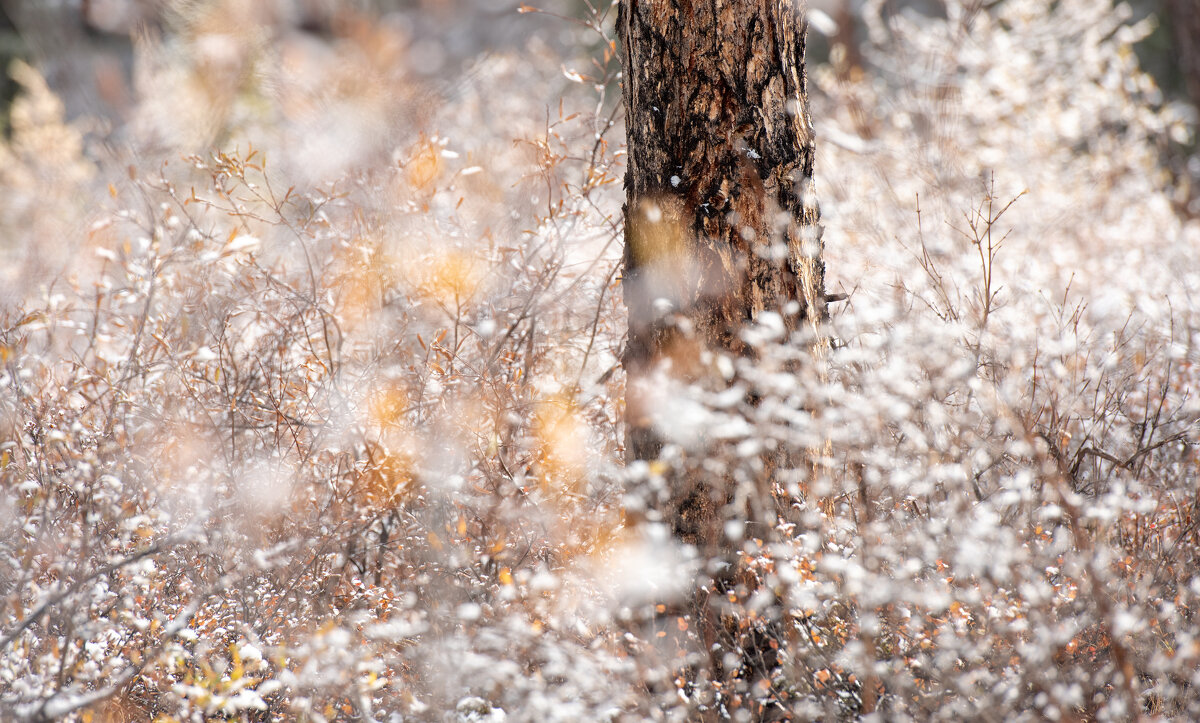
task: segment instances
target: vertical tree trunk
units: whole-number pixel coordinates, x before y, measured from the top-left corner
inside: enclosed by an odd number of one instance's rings
[[[646,388],[653,368],[669,358],[673,372],[686,378],[703,374],[703,350],[743,354],[737,331],[767,309],[780,313],[789,331],[806,320],[816,323],[824,314],[823,270],[817,208],[812,189],[814,143],[807,102],[804,56],[806,23],[799,0],[625,0],[618,22],[623,51],[628,160],[626,180],[624,296],[629,310],[627,418],[627,457],[632,460],[655,459],[662,444],[651,423]],[[711,515],[680,498],[671,518],[678,535],[689,542],[701,542]]]
[[[1173,53],[1186,88],[1194,104],[1200,107],[1200,0],[1166,0],[1165,4],[1166,16],[1171,32],[1173,44]]]
[[[709,376],[710,354],[749,354],[739,338],[740,328],[766,311],[778,313],[788,332],[810,325],[814,332],[825,315],[821,241],[813,184],[814,141],[807,103],[804,57],[806,23],[799,0],[623,0],[617,29],[622,43],[628,153],[626,182],[624,295],[628,308],[626,452],[629,460],[655,460],[664,445],[651,420],[658,372],[689,382]],[[677,474],[669,478],[670,500],[662,514],[679,540],[696,546],[706,558],[722,558],[732,571],[738,541],[725,539],[723,514],[732,492]],[[779,644],[728,619],[718,620],[707,598],[712,590],[722,597],[731,581],[714,579],[702,585],[691,605],[714,677],[721,678],[723,651],[773,661],[770,647]],[[722,636],[727,645],[713,645]]]

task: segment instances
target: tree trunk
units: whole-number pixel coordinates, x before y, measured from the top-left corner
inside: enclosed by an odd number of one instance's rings
[[[812,188],[814,146],[807,102],[804,56],[806,23],[796,0],[625,0],[618,23],[623,49],[628,159],[626,180],[624,293],[629,312],[629,336],[624,365],[632,383],[628,401],[627,458],[655,459],[661,446],[637,388],[656,364],[668,356],[683,376],[697,374],[698,349],[742,353],[737,331],[764,310],[780,312],[788,329],[823,316],[823,270],[817,208]]]
[[[813,187],[814,140],[807,102],[804,58],[806,22],[798,0],[623,0],[618,25],[623,61],[628,154],[626,179],[624,296],[630,316],[624,365],[627,373],[626,459],[655,461],[664,444],[651,419],[661,373],[683,381],[714,380],[712,354],[749,355],[738,334],[743,326],[766,312],[778,313],[788,333],[808,326],[814,333],[809,343],[820,344],[819,324],[825,316],[821,239]],[[667,474],[670,500],[661,512],[678,540],[696,546],[706,558],[721,558],[733,571],[738,541],[725,539],[723,515],[733,492],[680,474]],[[714,680],[722,679],[722,649],[773,661],[774,653],[749,650],[753,636],[766,648],[779,644],[714,613],[707,597],[715,592],[720,599],[732,582],[714,579],[701,583],[691,606]]]
[[[691,379],[703,373],[703,351],[744,354],[737,332],[764,311],[777,311],[790,331],[806,320],[818,322],[824,314],[823,270],[817,208],[812,188],[814,145],[807,103],[804,55],[806,25],[800,8],[790,0],[627,0],[618,26],[623,46],[628,151],[624,293],[629,312],[629,338],[624,362],[629,380],[627,399],[627,457],[632,460],[655,459],[662,444],[651,423],[645,388],[655,367],[668,359],[675,374]],[[703,528],[711,514],[703,510],[675,509],[671,517],[677,533],[690,543],[700,542],[712,532]]]
[[[1200,106],[1200,0],[1166,0],[1165,4],[1166,16],[1171,32],[1173,56],[1193,104]]]

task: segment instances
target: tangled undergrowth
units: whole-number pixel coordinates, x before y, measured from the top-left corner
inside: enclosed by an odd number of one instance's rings
[[[947,2],[944,17],[871,14],[859,66],[841,55],[809,68],[829,287],[849,297],[833,307],[826,363],[807,362],[804,339],[783,339],[769,314],[744,333],[756,360],[713,360],[725,378],[716,388],[664,389],[658,426],[669,442],[658,464],[622,465],[621,130],[610,12],[582,20],[575,59],[540,44],[487,58],[450,94],[403,73],[413,42],[399,23],[348,23],[320,44],[293,29],[198,12],[144,53],[123,151],[65,113],[37,71],[24,65],[1,158],[0,429],[0,712],[9,720],[686,720],[696,704],[650,619],[686,591],[699,564],[647,516],[668,466],[737,490],[726,524],[757,584],[739,603],[784,631],[769,681],[731,694],[760,699],[763,714],[802,720],[1115,720],[1199,717],[1200,486],[1200,231],[1166,170],[1167,141],[1190,143],[1192,126],[1138,68],[1132,46],[1149,28],[1087,0],[1007,0],[980,12]],[[802,450],[797,468],[764,474],[763,450]],[[771,519],[742,518],[758,502]],[[436,109],[414,118],[414,97]]]

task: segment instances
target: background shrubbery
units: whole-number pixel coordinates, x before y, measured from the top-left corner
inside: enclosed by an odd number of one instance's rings
[[[545,8],[583,21],[525,13],[529,36],[476,39],[492,52],[469,60],[427,11],[381,8],[309,18],[286,3],[189,3],[157,17],[131,57],[123,105],[105,114],[70,113],[34,64],[17,63],[0,168],[0,718],[40,720],[683,720],[693,704],[654,611],[684,595],[698,562],[652,521],[663,473],[672,465],[737,491],[725,533],[740,538],[754,585],[737,604],[783,631],[773,679],[742,692],[801,720],[852,718],[873,707],[879,720],[1198,718],[1200,546],[1200,230],[1186,177],[1195,113],[1140,71],[1134,45],[1154,23],[1089,0],[1006,0],[983,11],[951,2],[930,15],[862,9],[859,42],[809,62],[829,289],[849,296],[833,306],[828,359],[813,364],[805,340],[780,339],[769,319],[746,333],[757,360],[720,362],[726,387],[664,390],[659,427],[671,442],[657,464],[622,465],[621,117],[611,9]],[[805,462],[766,478],[761,450],[792,450]]]

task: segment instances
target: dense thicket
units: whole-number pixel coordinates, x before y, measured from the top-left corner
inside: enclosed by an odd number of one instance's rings
[[[677,469],[729,487],[737,501],[719,523],[746,578],[727,592],[749,629],[769,629],[775,642],[763,685],[740,691],[734,716],[853,720],[871,708],[887,720],[1200,718],[1199,565],[1200,232],[1164,158],[1192,142],[1191,117],[1139,70],[1133,46],[1151,27],[1089,0],[946,3],[936,16],[864,13],[860,48],[808,68],[829,293],[847,294],[818,337],[831,340],[826,365],[806,364],[812,341],[767,313],[736,336],[746,353],[713,359],[721,385],[666,378],[650,424],[662,447],[659,462],[624,466],[625,320],[621,274],[622,116],[613,12],[554,27],[587,54],[566,56],[533,35],[517,50],[496,50],[447,87],[416,71],[436,43],[410,15],[345,15],[329,30],[306,29],[287,3],[188,3],[141,43],[131,74],[99,73],[124,103],[109,126],[68,112],[34,65],[11,68],[19,87],[0,157],[0,718],[18,720],[686,720],[707,702],[669,644],[690,622],[671,613],[712,573],[710,562],[649,519]],[[812,24],[837,38],[824,15]]]

